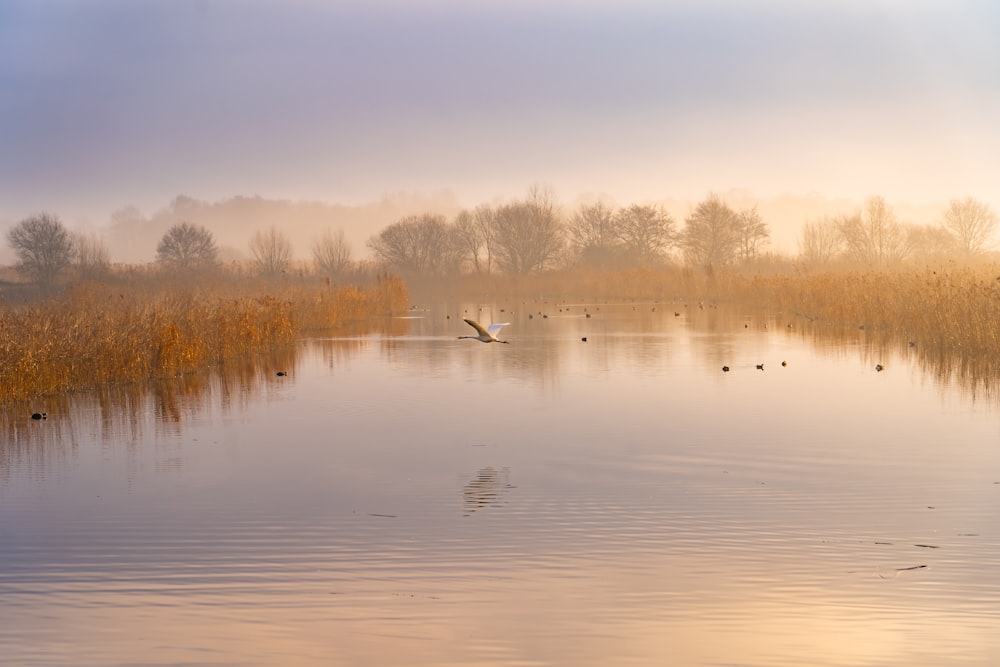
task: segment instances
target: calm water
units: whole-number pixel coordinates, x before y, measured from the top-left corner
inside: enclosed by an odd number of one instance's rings
[[[29,409],[6,414],[0,456],[0,663],[7,665],[706,665],[924,666],[1000,664],[1000,425],[996,403],[933,376],[908,351],[872,350],[859,341],[824,343],[777,322],[665,305],[609,306],[542,306],[440,306],[394,322],[390,334],[308,341],[274,359],[152,388],[47,402],[48,420],[32,422]],[[454,339],[473,332],[460,319],[465,311],[485,322],[510,320],[507,346]]]

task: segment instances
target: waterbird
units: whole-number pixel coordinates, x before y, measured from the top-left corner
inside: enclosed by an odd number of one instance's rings
[[[756,369],[763,371],[764,369],[764,364],[762,363],[756,365]]]
[[[875,370],[880,373],[883,369],[884,371],[884,366],[880,364],[876,364],[875,366]]]
[[[510,323],[496,323],[492,324],[487,328],[485,328],[477,322],[470,319],[464,318],[464,321],[477,331],[479,335],[473,336],[459,336],[458,339],[475,339],[485,343],[495,342],[502,343],[509,343],[508,341],[500,340],[495,336],[502,328]]]
[[[730,371],[730,367],[728,365],[724,365],[722,368],[723,373],[724,372],[728,372]]]

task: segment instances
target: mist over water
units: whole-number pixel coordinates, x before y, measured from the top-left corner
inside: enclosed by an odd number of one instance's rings
[[[996,603],[1000,593],[996,399],[970,394],[954,376],[936,375],[915,352],[814,335],[745,313],[679,303],[575,304],[438,303],[414,309],[387,334],[310,338],[278,357],[116,394],[83,394],[47,403],[48,420],[32,421],[27,410],[5,411],[0,480],[0,652],[9,664],[473,665],[546,664],[796,665],[990,664],[1000,659]],[[456,338],[473,332],[461,319],[509,323],[503,346]]]

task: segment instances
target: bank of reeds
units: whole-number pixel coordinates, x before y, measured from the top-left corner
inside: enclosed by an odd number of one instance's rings
[[[456,287],[452,284],[441,287],[437,293],[455,299],[601,302],[639,301],[732,306],[774,317],[786,324],[838,331],[865,330],[867,334],[898,338],[904,346],[910,343],[963,353],[1000,355],[1000,267],[992,264],[961,266],[955,264],[921,269],[814,273],[744,273],[733,271],[710,271],[686,268],[632,269],[617,271],[571,271],[520,277],[467,277]],[[422,295],[418,290],[414,298],[424,298],[430,289],[429,285]]]
[[[123,382],[133,382],[180,374],[267,351],[293,342],[304,331],[332,328],[406,309],[409,301],[405,286],[398,278],[386,277],[367,287],[342,287],[323,284],[246,285],[230,284],[174,287],[143,281],[123,285],[79,284],[56,297],[15,307],[0,303],[0,403]]]
[[[984,266],[975,268],[930,269],[918,271],[881,272],[800,276],[756,276],[734,286],[726,298],[759,304],[799,322],[818,323],[830,327],[861,329],[910,344],[971,354],[1000,355],[1000,269]]]

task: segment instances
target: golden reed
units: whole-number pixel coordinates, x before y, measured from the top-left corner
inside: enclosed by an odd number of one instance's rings
[[[967,266],[950,264],[939,267],[878,271],[796,272],[792,270],[752,273],[672,267],[657,269],[629,269],[614,271],[577,270],[528,276],[467,276],[458,284],[443,285],[433,294],[454,299],[503,300],[609,302],[630,301],[708,303],[722,307],[730,305],[814,328],[856,330],[900,339],[905,347],[908,343],[971,354],[1000,355],[1000,267],[990,264]],[[432,286],[415,287],[415,298],[430,298]]]
[[[126,286],[91,283],[75,285],[60,296],[15,308],[0,302],[0,403],[82,389],[187,373],[209,365],[223,363],[291,344],[303,331],[332,328],[407,309],[407,289],[400,279],[383,277],[368,287],[336,286],[321,283],[273,285],[222,282],[214,286],[161,287],[150,281],[132,281]]]

